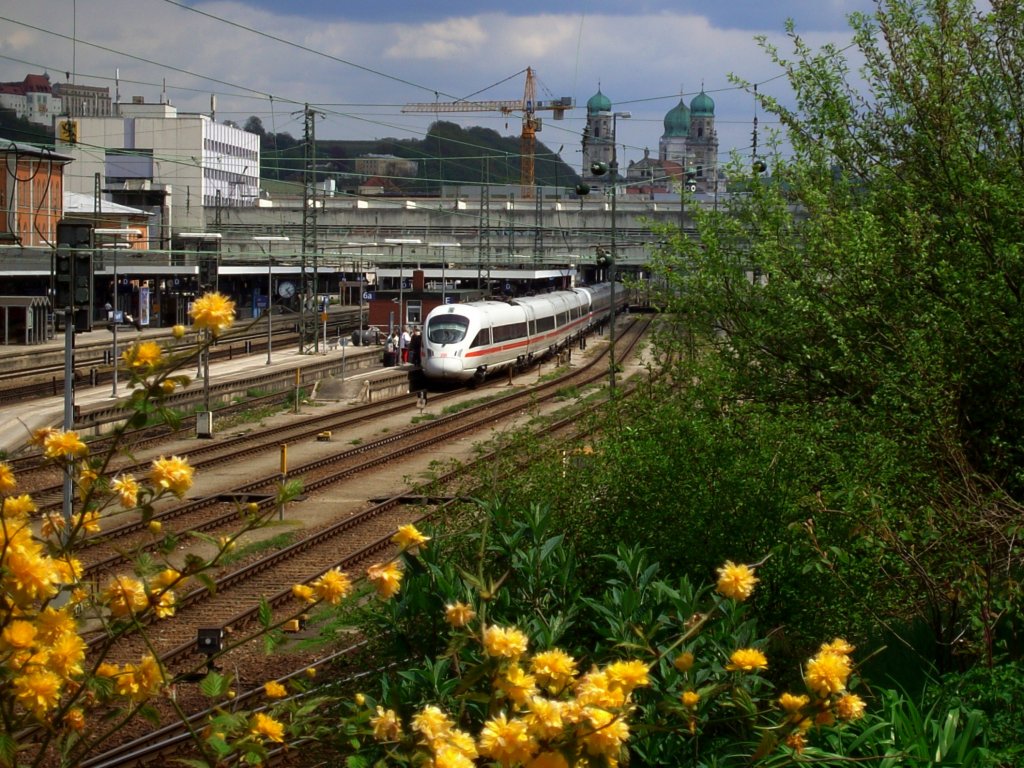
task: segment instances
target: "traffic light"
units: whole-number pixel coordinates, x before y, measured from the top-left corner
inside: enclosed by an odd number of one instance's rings
[[[93,293],[92,225],[62,221],[57,224],[57,248],[55,258],[55,275],[54,288],[55,310],[61,311],[67,308],[75,308],[75,326],[76,332],[92,330]]]
[[[198,264],[199,270],[199,282],[202,290],[207,291],[213,291],[216,287],[218,272],[218,266],[216,257],[208,256],[200,256]]]
[[[73,262],[71,248],[59,245],[56,252],[55,271],[55,283],[54,310],[58,312],[73,306],[72,288],[73,280]]]
[[[582,183],[577,184],[575,188],[577,195],[581,196],[585,196],[589,194],[591,190],[590,184]]]
[[[600,161],[591,162],[590,169],[591,174],[595,176],[601,176],[608,172],[608,163]]]

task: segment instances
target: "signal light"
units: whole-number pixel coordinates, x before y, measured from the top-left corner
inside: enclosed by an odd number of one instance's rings
[[[590,185],[585,183],[578,183],[575,188],[577,195],[584,196],[589,194],[591,190]]]
[[[590,171],[592,175],[596,176],[600,176],[605,174],[608,170],[608,164],[604,162],[600,161],[596,161],[590,164]]]

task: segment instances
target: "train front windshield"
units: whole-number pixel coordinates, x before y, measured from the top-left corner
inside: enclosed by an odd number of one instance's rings
[[[427,330],[427,338],[430,343],[441,345],[458,343],[466,337],[469,324],[468,318],[458,315],[446,314],[429,319]]]

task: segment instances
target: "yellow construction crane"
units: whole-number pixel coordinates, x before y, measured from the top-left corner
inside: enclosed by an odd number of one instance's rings
[[[538,102],[536,98],[536,85],[532,68],[527,67],[526,72],[526,80],[523,98],[518,100],[468,101],[416,103],[407,104],[400,110],[404,113],[423,113],[486,112],[497,111],[506,115],[516,112],[522,112],[523,118],[521,138],[521,175],[522,197],[528,199],[534,198],[535,174],[535,134],[542,129],[542,121],[535,113],[540,110],[551,110],[555,120],[563,120],[565,111],[574,107],[571,97],[563,97],[545,102]]]

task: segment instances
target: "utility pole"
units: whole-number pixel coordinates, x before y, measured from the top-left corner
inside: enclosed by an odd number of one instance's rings
[[[304,134],[305,150],[303,210],[302,227],[302,253],[301,257],[299,353],[303,354],[305,350],[307,330],[306,315],[306,305],[309,299],[309,284],[306,273],[307,265],[307,253],[312,253],[314,258],[312,287],[313,291],[314,352],[319,351],[319,334],[316,314],[318,291],[318,274],[317,221],[318,207],[316,191],[316,166],[315,119],[318,113],[306,104],[303,112],[304,118]]]

